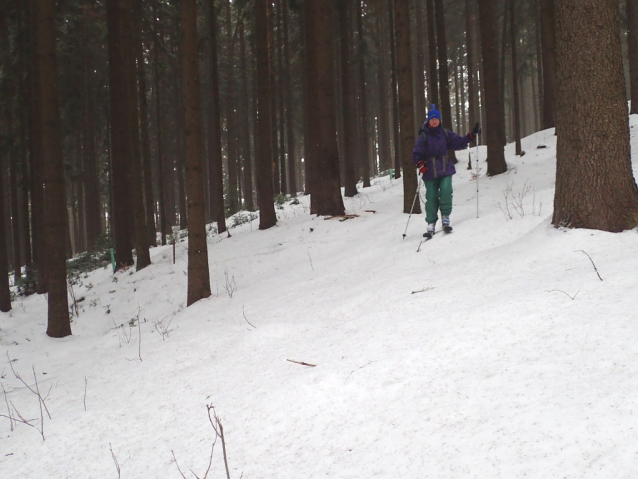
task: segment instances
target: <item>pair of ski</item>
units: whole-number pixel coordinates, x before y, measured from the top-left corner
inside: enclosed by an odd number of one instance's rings
[[[450,226],[444,226],[443,228],[443,232],[447,234],[451,233],[453,230],[454,229]],[[435,233],[427,232],[423,234],[423,237],[427,240],[431,239]]]

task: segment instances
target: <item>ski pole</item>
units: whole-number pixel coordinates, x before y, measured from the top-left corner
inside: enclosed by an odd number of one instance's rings
[[[477,137],[476,144],[476,162],[477,166],[476,177],[477,195],[476,193],[477,203],[477,218],[479,218],[479,165],[479,142]]]
[[[406,236],[406,235],[410,219],[412,214],[416,199],[419,195],[420,188],[420,184],[421,180],[418,177],[418,172],[417,175],[417,187],[410,212],[406,226],[403,236],[403,240]]]

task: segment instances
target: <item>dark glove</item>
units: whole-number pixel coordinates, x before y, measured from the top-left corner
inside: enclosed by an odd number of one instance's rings
[[[417,165],[416,165],[419,171],[422,175],[425,175],[427,170],[426,166],[423,160],[418,160]]]
[[[481,134],[481,129],[479,123],[477,122],[472,132],[468,133],[468,137],[469,136],[471,141],[473,141],[475,140],[477,136]]]

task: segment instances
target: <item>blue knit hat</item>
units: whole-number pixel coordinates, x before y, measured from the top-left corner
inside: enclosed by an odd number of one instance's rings
[[[430,109],[427,114],[427,118],[428,122],[433,118],[437,118],[437,119],[441,120],[441,114],[436,108],[436,104],[432,104],[431,106],[430,104]]]

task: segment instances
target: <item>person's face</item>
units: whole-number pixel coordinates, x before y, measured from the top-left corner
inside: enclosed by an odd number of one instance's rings
[[[440,122],[441,121],[437,118],[431,118],[429,122],[430,126],[435,128],[439,126]]]

